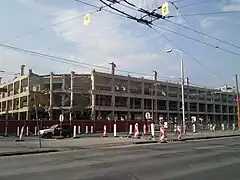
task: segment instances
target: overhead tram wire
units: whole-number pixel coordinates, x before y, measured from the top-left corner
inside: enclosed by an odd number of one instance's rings
[[[188,27],[174,22],[169,20],[165,18],[163,19],[169,22],[182,27],[193,31],[199,33],[203,35],[214,39],[221,42],[240,49],[240,46],[235,45],[226,41],[224,41],[220,39],[214,37],[201,32]],[[80,0],[73,0],[75,1],[83,3],[86,5],[97,8],[98,8],[100,7],[84,2]],[[103,10],[114,14],[117,15],[121,16],[125,18],[129,18],[121,14],[106,10],[107,9],[103,9]],[[159,10],[159,7],[155,9],[151,12],[155,12],[158,8]],[[200,15],[198,14],[191,14],[194,15]],[[239,12],[240,14],[240,11],[236,11],[234,12]],[[145,15],[144,17],[148,16],[149,15]],[[176,16],[170,16],[173,17],[178,17]],[[228,13],[232,12],[234,11],[231,11]],[[172,1],[175,2],[177,1]],[[185,14],[184,16],[186,16]]]
[[[28,32],[21,35],[20,35],[13,37],[7,39],[1,42],[2,43],[4,43],[12,40],[21,38],[32,34],[36,33],[40,31],[46,30],[46,29],[54,27],[68,22],[79,18],[84,17],[84,15],[87,13],[83,13],[85,14],[82,14],[78,16],[73,17],[69,19],[62,21],[52,24],[49,26],[42,27]],[[92,14],[98,12],[99,12],[99,10],[95,10],[89,13]]]
[[[163,37],[163,38],[169,42],[174,46],[183,52],[188,56],[195,61],[200,65],[210,71],[212,75],[213,74],[215,76],[217,76],[217,74],[209,69],[207,66],[193,56],[185,50],[176,44],[171,40],[164,35],[159,31],[153,27],[150,29],[152,29],[158,34]]]
[[[181,48],[179,46],[179,49],[182,49],[183,52],[193,59],[197,62],[204,67],[208,69],[204,64],[199,61],[186,51]],[[153,29],[157,32],[161,34],[163,37],[169,41],[170,41],[170,40],[158,31],[154,28],[151,29]],[[215,75],[216,77],[216,73],[212,73]],[[173,41],[172,44],[174,44]]]
[[[179,9],[179,7],[174,3],[170,1],[169,1],[174,7],[176,10],[182,17],[186,22],[188,25],[190,29],[191,27],[191,26],[189,22],[181,12]],[[204,37],[202,37],[198,32],[197,34],[202,41],[205,42]]]
[[[32,55],[38,56],[40,57],[53,59],[60,60],[63,62],[65,62],[77,64],[93,67],[104,69],[110,69],[108,68],[103,66],[95,65],[88,63],[81,62],[60,57],[47,54],[34,51],[28,50],[21,48],[17,47],[4,44],[0,43],[0,47],[4,47],[5,48],[10,49],[21,52],[26,53]]]
[[[6,43],[6,42],[21,38],[26,36],[31,35],[40,31],[41,31],[57,26],[68,22],[71,21],[78,19],[85,16],[86,13],[83,13],[83,14],[76,16],[73,17],[59,22],[57,22],[48,26],[43,27],[33,30],[27,32],[20,35],[14,36],[16,37],[11,37],[7,39],[6,38],[3,42],[2,40],[1,43]],[[89,14],[93,14],[99,12],[104,8],[107,8],[104,6],[100,7],[97,8],[99,9],[92,11],[88,12]],[[96,1],[98,0],[93,0]],[[92,0],[91,2],[93,2]]]
[[[209,2],[211,2],[211,0],[205,0],[198,2],[194,3],[181,6],[178,7],[182,9],[183,8],[184,8],[192,6],[194,6],[202,4]]]
[[[240,56],[240,54],[238,53],[236,53],[232,51],[226,49],[218,46],[216,46],[212,44],[205,42],[202,41],[186,35],[184,34],[178,33],[180,32],[173,31],[173,30],[158,26],[159,25],[152,25],[160,29],[163,29],[164,30],[172,33],[186,38],[192,40],[206,45],[214,48],[217,49],[227,52],[231,54],[233,54],[239,56]]]
[[[109,12],[109,13],[123,17],[127,17],[121,14],[117,13],[116,13],[112,11],[105,9],[104,10],[105,6],[100,6],[100,7],[86,2],[79,0],[73,0],[75,1],[82,4],[90,6],[96,8],[100,10],[101,8],[101,11]]]
[[[207,34],[200,31],[198,31],[196,30],[183,25],[169,20],[167,19],[164,20],[170,23],[174,24],[181,27],[192,31],[200,34],[210,38],[218,41],[233,47],[240,49],[240,46],[234,44],[220,39],[213,36]]]
[[[88,68],[93,67],[93,68],[109,70],[109,67],[102,66],[98,65],[91,64],[69,59],[60,57],[47,54],[34,51],[28,50],[21,48],[4,44],[0,43],[0,47],[1,47],[13,50],[19,52],[25,53],[31,55],[46,59],[52,60],[53,61],[60,62],[72,65],[76,65],[84,68]],[[151,74],[147,74],[138,72],[130,71],[119,69],[117,69],[117,71],[126,73],[139,75],[148,76],[152,76]]]
[[[236,11],[238,10],[234,11],[225,11],[211,12],[196,13],[194,14],[184,14],[184,16],[189,16],[187,17],[196,16],[203,16],[212,15],[227,14],[236,13],[240,13],[240,11]]]

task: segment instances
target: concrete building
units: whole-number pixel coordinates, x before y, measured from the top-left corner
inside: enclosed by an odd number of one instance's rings
[[[86,105],[89,109],[89,95],[90,86],[91,82],[90,75],[81,74],[81,75],[71,72],[71,74],[55,74],[51,73],[50,75],[38,75],[32,72],[31,68],[28,73],[24,75],[24,66],[22,66],[20,76],[0,85],[0,89],[6,90],[6,92],[1,92],[0,97],[0,115],[1,119],[14,119],[23,120],[36,119],[36,109],[37,111],[38,118],[45,119],[58,119],[60,114],[64,114],[67,119],[81,118],[86,119],[89,115],[84,114]]]
[[[176,84],[164,81],[157,80],[157,72],[153,72],[153,76],[152,80],[127,76],[115,75],[115,69],[116,65],[112,63],[111,73],[106,73],[98,72],[93,70],[91,74],[77,74],[73,72],[70,74],[53,74],[40,76],[29,70],[29,73],[25,75],[22,69],[20,76],[13,80],[4,84],[1,84],[0,88],[8,89],[6,93],[1,93],[0,104],[1,107],[0,114],[3,118],[9,117],[15,119],[36,119],[35,110],[38,109],[39,118],[57,119],[62,112],[66,119],[90,119],[94,120],[101,119],[114,119],[123,120],[125,119],[144,120],[146,111],[153,115],[154,121],[158,121],[159,117],[172,120],[176,118],[180,120],[182,116],[181,105],[181,88],[180,84]],[[185,100],[186,117],[190,120],[192,115],[201,118],[214,123],[227,122],[237,122],[237,109],[234,91],[226,92],[219,89],[210,89],[186,85],[185,88]],[[37,108],[35,109],[35,103]]]

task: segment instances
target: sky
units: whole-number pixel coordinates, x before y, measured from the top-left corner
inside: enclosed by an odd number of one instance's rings
[[[63,58],[77,62],[78,63],[65,63],[55,60],[32,55],[25,52],[0,47],[0,71],[4,70],[6,73],[0,73],[4,81],[13,77],[15,73],[19,73],[21,64],[26,64],[26,69],[31,68],[35,72],[41,74],[47,74],[51,72],[58,73],[69,73],[74,70],[77,73],[90,73],[93,69],[104,72],[110,72],[110,62],[115,62],[116,66],[117,74],[128,75],[138,77],[151,78],[152,71],[157,71],[160,80],[164,80],[179,81],[180,73],[180,55],[178,52],[166,53],[166,49],[181,49],[183,53],[184,67],[185,77],[189,77],[190,83],[203,86],[214,87],[222,86],[226,84],[230,85],[234,84],[234,75],[240,71],[240,62],[239,57],[240,49],[223,43],[181,27],[161,19],[154,22],[154,26],[157,30],[157,32],[147,26],[134,21],[105,11],[95,12],[96,8],[91,7],[72,0],[1,0],[0,5],[1,16],[0,19],[1,26],[0,31],[0,43]],[[240,47],[240,38],[239,34],[240,28],[240,13],[233,13],[187,16],[181,16],[181,14],[196,14],[210,12],[240,11],[240,0],[178,0],[175,4],[180,12],[177,11],[175,7],[169,4],[169,15],[177,17],[167,19],[171,21],[191,28]],[[151,10],[166,2],[163,0],[128,0],[137,6],[146,9]],[[186,35],[209,44],[213,47],[194,41],[162,29],[161,27]],[[114,5],[119,9],[132,15],[138,17],[142,14],[121,5]],[[92,12],[90,25],[84,25],[83,20],[84,14]],[[99,0],[82,0],[99,7],[103,5]],[[229,53],[215,48],[216,46],[230,51],[237,54]],[[95,65],[90,66],[83,63]],[[103,8],[109,10],[113,11],[108,8]]]

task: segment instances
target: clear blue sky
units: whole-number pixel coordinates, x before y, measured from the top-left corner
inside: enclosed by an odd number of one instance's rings
[[[43,0],[39,1],[29,0],[1,0],[0,5],[1,16],[0,41],[10,45],[74,60],[79,62],[83,62],[108,67],[110,62],[114,61],[117,65],[117,69],[140,72],[147,74],[151,74],[153,70],[157,71],[160,77],[179,77],[180,73],[180,57],[178,53],[168,54],[165,53],[165,49],[175,47],[154,31],[145,26],[124,18],[102,11],[91,15],[91,23],[87,26],[83,26],[83,17],[77,18],[51,27],[52,24],[58,23],[95,10],[94,8],[78,3],[73,0]],[[234,84],[233,77],[235,73],[239,73],[240,67],[240,57],[190,40],[176,35],[166,31],[159,30],[169,39],[196,58],[204,67],[185,54],[183,56],[185,64],[185,73],[190,79],[191,83],[210,86],[217,86],[225,84]],[[52,72],[57,73],[70,72],[72,69],[78,73],[86,72],[90,72],[93,67],[84,68],[75,64],[66,64],[59,62],[32,56],[25,53],[0,48],[1,56],[0,60],[1,64],[0,70],[7,70],[8,73],[4,73],[5,79],[10,77],[11,73],[18,72],[21,64],[26,64],[27,68],[33,68],[33,71],[43,74]],[[240,13],[185,17],[192,28],[236,45],[240,46],[240,38],[239,34],[240,28]],[[240,0],[209,0],[208,2],[203,0],[183,0],[176,3],[182,14],[188,14],[210,12],[231,11],[240,10]],[[240,49],[235,48],[209,38],[201,36],[195,33],[159,19],[155,24],[178,32],[208,43],[217,46],[227,49],[236,53],[240,53]],[[140,6],[145,8],[152,9],[166,2],[162,0],[133,0]],[[178,15],[170,20],[185,26],[189,26],[183,18],[178,13],[173,6],[169,6],[170,10],[170,15]],[[98,0],[84,0],[95,5],[102,5]],[[139,15],[134,11],[118,6],[123,10],[134,15]],[[184,6],[196,3],[200,4],[184,7]],[[102,71],[110,71],[107,69],[96,69]]]

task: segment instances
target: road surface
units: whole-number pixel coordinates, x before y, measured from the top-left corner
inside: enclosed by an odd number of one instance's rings
[[[240,180],[240,138],[230,138],[209,140],[181,142],[164,144],[144,145],[135,145],[112,148],[86,149],[82,150],[44,154],[4,157],[0,157],[0,179],[3,180],[87,180],[161,180],[219,180]]]

